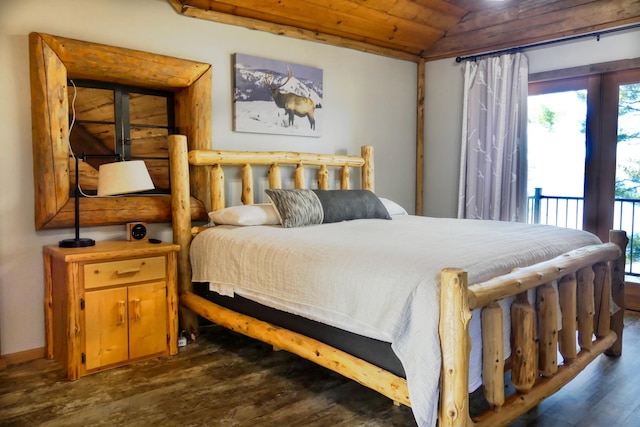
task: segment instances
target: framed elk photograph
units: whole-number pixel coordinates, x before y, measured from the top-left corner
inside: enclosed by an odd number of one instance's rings
[[[234,131],[241,132],[266,133],[305,136],[320,136],[322,127],[323,70],[314,67],[235,53],[234,58]]]

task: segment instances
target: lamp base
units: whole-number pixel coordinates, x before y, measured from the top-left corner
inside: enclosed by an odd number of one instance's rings
[[[88,238],[79,238],[77,239],[66,239],[59,241],[59,247],[68,248],[73,248],[95,246],[95,240]]]

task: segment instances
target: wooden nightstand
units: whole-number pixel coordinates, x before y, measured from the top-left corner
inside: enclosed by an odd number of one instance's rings
[[[178,309],[176,253],[179,249],[178,245],[167,243],[152,244],[147,242],[103,241],[91,247],[81,248],[62,248],[55,246],[44,246],[46,357],[58,360],[66,370],[69,379],[76,379],[84,375],[161,355],[177,354],[178,324]]]

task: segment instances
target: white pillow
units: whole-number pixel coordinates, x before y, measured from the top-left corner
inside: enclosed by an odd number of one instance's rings
[[[395,202],[391,200],[385,198],[379,197],[380,200],[388,211],[389,215],[408,215],[407,211],[401,206]]]
[[[274,207],[270,204],[256,204],[252,205],[244,205],[229,207],[215,211],[209,212],[209,217],[211,221],[218,225],[252,226],[259,225],[280,225],[280,220]]]

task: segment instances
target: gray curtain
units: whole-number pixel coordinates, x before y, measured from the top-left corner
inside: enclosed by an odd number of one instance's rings
[[[465,62],[463,115],[458,217],[463,218],[517,221],[526,221],[526,135],[528,80],[528,60],[522,53],[516,53]]]

